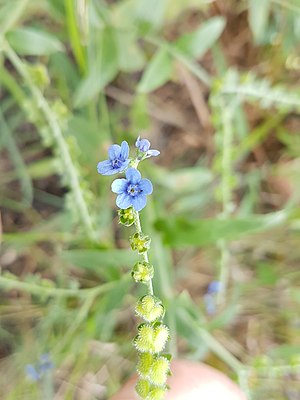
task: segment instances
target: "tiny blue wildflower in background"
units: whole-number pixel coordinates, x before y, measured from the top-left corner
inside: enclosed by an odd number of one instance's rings
[[[39,381],[41,377],[39,372],[37,370],[34,365],[30,364],[29,364],[25,366],[26,370],[26,373],[29,378],[33,381],[35,382]]]
[[[204,299],[206,310],[209,315],[212,315],[216,313],[216,306],[215,295],[222,290],[222,283],[218,281],[213,281],[208,285],[207,292],[204,296]]]
[[[45,353],[46,354],[42,354],[39,358],[39,360],[35,365],[31,364],[26,365],[26,371],[27,375],[32,381],[36,382],[41,380],[45,373],[50,370],[54,368],[54,365],[50,358],[49,354]]]
[[[128,166],[130,161],[128,157],[129,155],[129,146],[127,142],[123,140],[121,146],[115,144],[109,147],[108,152],[109,159],[98,163],[97,168],[98,173],[104,175],[112,175],[124,171]]]
[[[160,151],[152,149],[150,149],[150,141],[146,139],[140,139],[140,136],[139,136],[136,141],[135,145],[138,150],[143,153],[147,153],[146,154],[145,158],[148,158],[152,156],[158,156],[160,153]]]
[[[140,211],[145,207],[147,200],[146,196],[152,193],[153,187],[151,181],[147,179],[142,179],[139,171],[133,168],[129,168],[125,174],[127,179],[117,179],[113,182],[111,187],[113,192],[118,194],[116,201],[117,206],[122,209],[126,209],[132,206],[136,211]]]

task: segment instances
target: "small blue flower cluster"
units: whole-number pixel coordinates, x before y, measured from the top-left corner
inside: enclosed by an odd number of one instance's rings
[[[212,281],[208,286],[206,294],[204,295],[204,299],[206,310],[209,315],[213,315],[217,312],[216,305],[216,294],[220,292],[222,289],[222,283],[219,281]]]
[[[147,179],[142,179],[140,172],[135,167],[139,162],[152,156],[157,156],[161,153],[158,150],[150,149],[150,142],[146,139],[141,139],[139,136],[135,144],[137,151],[137,155],[135,159],[129,159],[129,144],[125,141],[122,142],[121,146],[115,144],[109,147],[108,152],[109,159],[98,163],[97,168],[98,173],[104,175],[111,175],[125,171],[126,179],[116,179],[112,184],[111,188],[114,193],[118,194],[116,201],[117,206],[122,209],[126,209],[132,207],[137,211],[141,210],[145,207],[147,200],[147,195],[152,193],[153,189],[151,181]]]
[[[26,371],[27,375],[31,380],[36,382],[41,380],[43,376],[44,376],[46,372],[54,368],[54,365],[49,356],[50,355],[46,353],[41,355],[38,362],[35,365],[31,364],[26,365]]]

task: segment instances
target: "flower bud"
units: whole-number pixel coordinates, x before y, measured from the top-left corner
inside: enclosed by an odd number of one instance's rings
[[[131,275],[135,282],[147,283],[148,282],[153,278],[154,273],[154,269],[152,265],[146,262],[137,262],[133,267]]]
[[[164,306],[162,305],[160,300],[151,295],[144,295],[138,302],[135,310],[137,315],[138,315],[142,318],[148,322],[153,322],[158,319],[162,318],[164,314]]]
[[[133,225],[135,219],[134,216],[133,209],[134,208],[130,207],[126,209],[120,209],[118,212],[119,218],[119,222],[124,225],[128,227],[132,225]]]
[[[165,325],[158,323],[154,331],[154,336],[153,349],[155,353],[157,353],[161,352],[164,348],[169,338],[169,328]]]
[[[151,241],[150,237],[141,233],[137,232],[134,235],[130,236],[130,243],[133,251],[138,251],[139,254],[141,254],[149,250]]]
[[[143,379],[139,379],[136,384],[135,388],[137,393],[142,399],[146,399],[150,390],[151,385],[150,384],[147,380]]]

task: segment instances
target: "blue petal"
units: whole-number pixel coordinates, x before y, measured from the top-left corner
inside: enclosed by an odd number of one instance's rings
[[[31,364],[27,364],[29,365],[26,365],[26,372],[28,376],[29,377],[34,381],[39,381],[40,377],[40,375],[37,371],[35,367]]]
[[[104,161],[100,162],[99,162],[97,166],[97,170],[99,174],[106,175],[111,175],[115,173],[116,172],[113,168],[111,164],[111,161],[107,160]]]
[[[151,149],[147,151],[147,157],[145,158],[148,158],[152,156],[158,156],[160,153],[160,151],[152,149]]]
[[[117,206],[122,209],[126,209],[130,207],[133,204],[131,203],[132,197],[130,196],[126,193],[122,193],[117,196],[116,203]]]
[[[140,141],[140,137],[139,135],[136,141],[135,146],[135,147],[139,148]]]
[[[141,175],[139,171],[134,168],[129,168],[126,172],[126,177],[130,183],[137,184],[141,179]]]
[[[121,145],[121,152],[120,150],[121,159],[125,161],[126,160],[128,159],[129,153],[129,146],[127,142],[125,141],[123,141]]]
[[[113,145],[111,145],[108,150],[109,159],[111,160],[118,159],[121,153],[121,147],[119,145],[115,144]]]
[[[138,147],[141,152],[146,152],[148,151],[150,147],[150,143],[149,140],[145,139],[141,139],[139,142],[139,143]]]
[[[114,193],[120,194],[126,191],[126,189],[128,185],[128,183],[126,179],[117,179],[112,182],[111,188]]]
[[[146,195],[142,194],[131,198],[132,204],[132,205],[136,211],[139,211],[143,209],[146,205],[147,199]]]
[[[139,189],[141,189],[145,195],[151,194],[153,190],[153,187],[151,181],[148,179],[141,179],[141,181],[139,183]]]

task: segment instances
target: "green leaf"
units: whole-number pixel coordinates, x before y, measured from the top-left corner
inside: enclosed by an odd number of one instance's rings
[[[128,72],[133,72],[138,71],[142,69],[145,63],[145,58],[143,53],[136,43],[136,35],[132,32],[117,30],[116,35],[118,49],[118,53],[119,67],[121,71]]]
[[[215,219],[188,220],[181,218],[169,218],[166,220],[158,220],[156,223],[156,228],[163,233],[165,241],[170,245],[179,247],[188,246],[202,246],[212,244],[221,239],[231,240],[240,238],[242,236],[253,233],[263,231],[281,224],[287,220],[288,214],[286,210],[265,215],[255,215],[244,218]]]
[[[63,51],[63,46],[61,42],[56,38],[48,33],[47,33],[30,28],[20,28],[8,32],[6,36],[10,44],[14,49],[17,52],[22,55],[33,55],[37,56],[44,55],[49,55],[56,52]]]
[[[154,56],[150,62],[144,73],[140,82],[137,89],[140,92],[147,93],[152,91],[163,85],[165,83],[171,78],[172,68],[172,60],[170,55],[165,48],[161,48]]]
[[[77,89],[74,98],[75,107],[80,107],[87,104],[90,100],[94,99],[107,84],[114,79],[118,72],[119,68],[118,69],[119,62],[118,51],[115,32],[112,28],[106,28],[101,31],[101,35],[99,39],[99,48],[100,50],[95,59],[90,61],[90,65],[92,66],[88,75],[80,84]]]
[[[225,26],[225,19],[221,17],[215,17],[202,24],[200,28],[191,33],[184,35],[178,39],[175,43],[175,47],[181,52],[193,58],[199,58],[205,54],[212,46],[220,36]]]
[[[271,3],[269,0],[249,0],[249,9],[248,18],[250,27],[256,44],[261,44],[263,43],[266,30],[270,13]]]

